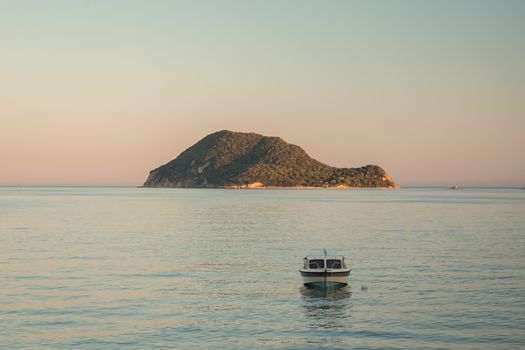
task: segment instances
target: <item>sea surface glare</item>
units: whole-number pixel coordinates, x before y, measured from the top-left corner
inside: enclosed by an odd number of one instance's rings
[[[361,190],[350,189],[256,190],[111,188],[24,188],[0,187],[0,349],[312,349],[323,348],[400,349],[525,349],[525,189],[429,189]],[[353,268],[349,287],[327,292],[303,288],[298,270],[308,249],[325,247],[341,250]]]

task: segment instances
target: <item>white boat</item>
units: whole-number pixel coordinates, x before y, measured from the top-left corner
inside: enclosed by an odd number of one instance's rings
[[[325,249],[321,250],[312,250],[303,260],[303,266],[299,271],[302,277],[304,285],[309,286],[319,284],[325,285],[329,284],[346,285],[347,286],[351,269],[347,267],[344,256],[335,251],[328,251]]]

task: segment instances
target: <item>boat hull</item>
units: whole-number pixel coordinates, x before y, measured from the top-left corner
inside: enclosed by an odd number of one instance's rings
[[[347,285],[348,283],[350,272],[352,270],[340,271],[310,271],[300,270],[304,285],[326,284],[330,284]]]

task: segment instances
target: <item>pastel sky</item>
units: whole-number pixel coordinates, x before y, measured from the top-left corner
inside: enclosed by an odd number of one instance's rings
[[[159,1],[0,0],[0,185],[142,185],[150,170],[168,161],[207,134],[224,129],[275,135],[304,148],[310,155],[330,165],[350,167],[371,164],[382,165],[401,186],[525,186],[525,1]]]

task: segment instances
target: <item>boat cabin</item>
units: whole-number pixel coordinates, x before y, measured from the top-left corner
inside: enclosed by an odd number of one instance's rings
[[[346,268],[344,257],[340,254],[336,252],[332,251],[321,250],[319,251],[312,251],[305,257],[303,261],[304,264],[303,269],[342,269]]]

